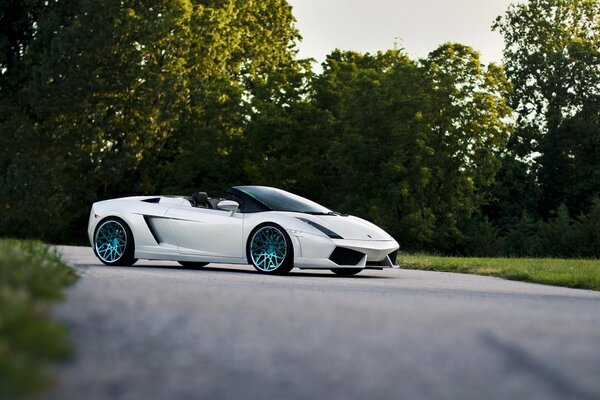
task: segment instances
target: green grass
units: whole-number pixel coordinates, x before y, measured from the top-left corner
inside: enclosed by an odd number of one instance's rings
[[[59,255],[51,248],[39,242],[0,239],[0,398],[7,398],[34,393],[44,388],[50,383],[49,364],[53,362],[67,358],[71,353],[64,327],[47,317],[47,308],[54,302],[63,298],[63,288],[75,282],[78,278],[76,272],[62,261]]]
[[[501,277],[506,279],[585,289],[600,290],[600,260],[572,259],[564,259],[506,258],[474,258],[448,257],[424,255],[400,255],[398,259],[400,267],[406,269],[412,269],[463,273]]]

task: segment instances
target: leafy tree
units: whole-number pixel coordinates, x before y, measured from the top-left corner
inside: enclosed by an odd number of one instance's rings
[[[566,137],[577,137],[570,159],[572,166],[572,179],[565,197],[565,202],[574,214],[588,211],[593,204],[595,199],[600,193],[600,102],[593,105],[587,106],[580,112],[561,126],[560,135]]]
[[[598,168],[597,146],[579,146],[583,143],[596,143],[598,133],[597,122],[597,105],[600,99],[600,5],[596,0],[531,0],[527,2],[511,5],[504,16],[498,18],[494,27],[502,33],[505,39],[504,60],[506,71],[515,88],[512,99],[513,106],[520,114],[519,124],[521,133],[533,132],[533,134],[521,137],[522,141],[530,146],[530,155],[538,154],[539,173],[538,178],[543,191],[540,209],[542,215],[546,216],[562,202],[567,201],[573,211],[583,209],[600,187],[595,176],[581,176],[577,174],[580,159],[592,160],[594,169]],[[569,195],[573,184],[585,190],[572,199]],[[573,179],[582,179],[585,183]]]
[[[0,93],[5,92],[10,86],[14,86],[19,77],[19,66],[26,52],[35,32],[35,25],[47,7],[46,2],[39,0],[0,0]]]
[[[251,120],[272,113],[296,95],[296,84],[293,80],[306,63],[295,59],[297,42],[300,37],[294,25],[295,21],[288,3],[284,0],[252,1],[238,0],[204,2],[195,9],[192,27],[194,42],[188,61],[190,68],[189,84],[190,88],[189,107],[182,118],[182,123],[170,146],[173,153],[164,163],[160,171],[161,179],[159,189],[171,191],[192,191],[200,187],[212,191],[221,190],[229,184],[248,180],[255,176],[254,168],[246,160],[248,151],[253,151],[252,146],[248,147],[246,129]]]
[[[484,203],[479,211],[504,233],[520,220],[525,214],[532,215],[537,214],[538,204],[540,196],[540,189],[536,179],[536,171],[526,157],[528,153],[520,142],[522,131],[518,130],[510,137],[507,147],[500,157],[501,165],[496,175],[494,184],[484,190]]]
[[[577,219],[579,223],[578,225],[580,229],[576,234],[575,238],[577,246],[577,250],[576,254],[583,257],[598,258],[600,257],[600,199],[596,196],[592,201],[592,205],[589,212],[586,214],[581,214]]]
[[[314,103],[320,109],[328,112],[333,118],[332,130],[328,130],[331,149],[319,156],[328,160],[323,169],[330,178],[326,186],[329,191],[329,200],[341,211],[354,213],[368,218],[381,225],[400,238],[411,237],[410,233],[403,230],[407,225],[401,218],[407,214],[415,198],[410,189],[411,185],[418,185],[422,179],[421,174],[426,172],[419,164],[418,160],[426,149],[425,142],[419,139],[424,131],[421,106],[424,102],[424,80],[418,70],[416,63],[399,51],[394,50],[374,55],[336,51],[326,58],[323,74],[316,79],[314,85]],[[420,243],[420,236],[414,235],[410,244]],[[421,220],[416,224],[423,228],[425,223]]]
[[[509,230],[504,236],[504,247],[505,255],[512,256],[535,256],[544,255],[545,245],[541,236],[544,222],[525,213],[520,221],[512,225]]]
[[[327,177],[328,199],[342,211],[351,211],[374,221],[387,229],[409,248],[435,248],[439,250],[450,250],[462,240],[461,230],[481,202],[479,188],[491,184],[498,165],[498,154],[504,146],[511,128],[509,117],[511,111],[503,97],[508,89],[502,70],[494,65],[485,68],[479,61],[478,54],[468,47],[455,44],[448,44],[441,47],[420,63],[415,63],[399,50],[369,55],[336,51],[329,56],[324,65],[324,73],[314,81],[314,101],[317,107],[331,114],[334,125],[321,138],[330,142],[331,150],[318,155],[325,160],[320,177]]]
[[[466,254],[478,257],[496,257],[503,254],[504,246],[499,229],[491,223],[487,217],[481,218],[475,217],[467,228],[465,233],[467,237],[464,246],[464,251]]]
[[[132,193],[149,189],[149,173],[164,143],[174,129],[185,91],[183,79],[185,48],[185,27],[191,16],[191,7],[187,1],[154,2],[153,8],[125,2],[117,3],[90,1],[81,1],[68,24],[64,23],[64,9],[57,4],[57,9],[51,9],[39,22],[38,42],[33,42],[26,57],[31,76],[16,95],[22,113],[16,116],[15,126],[21,129],[21,135],[15,141],[13,149],[20,149],[20,157],[10,164],[8,171],[32,171],[33,180],[9,179],[3,189],[5,195],[12,196],[25,186],[30,186],[29,194],[17,202],[14,196],[11,202],[42,212],[53,231],[52,236],[70,234],[73,222],[85,221],[86,210],[83,205],[103,194]],[[11,212],[12,216],[28,220],[33,214]],[[31,122],[26,126],[19,123],[27,119]]]
[[[505,101],[510,89],[501,67],[491,63],[488,67],[481,64],[478,53],[468,47],[457,44],[446,44],[431,53],[422,65],[430,81],[432,98],[428,118],[431,131],[431,146],[434,150],[430,157],[432,180],[425,197],[436,206],[438,240],[448,248],[456,246],[456,239],[461,236],[458,230],[482,204],[481,188],[491,185],[500,164],[499,156],[505,146],[512,128],[511,114],[512,110]]]
[[[297,37],[290,6],[283,0],[257,2],[240,0],[199,2],[188,0],[158,0],[143,4],[133,1],[115,2],[82,0],[75,2],[50,2],[35,23],[35,33],[27,46],[21,46],[25,81],[1,102],[0,114],[2,143],[10,150],[0,160],[3,170],[0,192],[0,206],[6,213],[0,231],[14,235],[46,237],[56,240],[83,233],[90,202],[96,199],[156,190],[158,166],[168,165],[186,152],[193,159],[204,158],[210,167],[225,157],[231,166],[235,161],[230,156],[236,138],[242,136],[246,110],[250,107],[254,87],[269,79],[271,71],[294,58],[293,41]],[[211,150],[199,154],[196,147],[183,148],[196,142]],[[176,170],[187,166],[181,163]]]

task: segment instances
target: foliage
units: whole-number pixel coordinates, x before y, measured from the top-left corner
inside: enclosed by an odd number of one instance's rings
[[[255,182],[283,187],[318,200],[332,208],[365,217],[384,227],[409,247],[435,246],[449,248],[460,239],[459,226],[461,219],[469,217],[480,201],[477,188],[491,184],[498,163],[496,153],[503,147],[511,128],[506,118],[510,111],[503,96],[508,87],[500,68],[493,65],[486,68],[472,49],[458,44],[446,44],[421,62],[414,61],[401,51],[393,50],[372,55],[352,52],[333,51],[323,65],[323,73],[317,76],[296,72],[299,82],[308,82],[308,91],[286,99],[286,107],[271,103],[268,113],[254,113],[246,128],[246,142]]]
[[[588,213],[583,213],[576,217],[571,217],[566,206],[562,204],[555,213],[551,214],[547,221],[524,214],[521,219],[501,229],[487,219],[480,221],[475,220],[470,226],[465,244],[465,253],[480,256],[519,256],[542,257],[574,257],[597,258],[600,253],[600,200],[597,198],[592,201],[592,206]]]
[[[432,53],[425,61],[428,75],[433,83],[431,92],[434,96],[430,111],[434,116],[426,118],[432,130],[434,152],[431,156],[435,190],[426,194],[425,198],[435,201],[436,206],[440,208],[436,231],[438,235],[450,236],[442,229],[458,230],[462,221],[469,218],[482,204],[481,189],[492,184],[497,170],[500,165],[499,156],[512,130],[511,110],[506,101],[510,88],[502,68],[493,64],[486,67],[480,63],[478,54],[473,49],[460,45],[447,44]],[[448,241],[446,250],[456,246],[458,242]],[[437,236],[436,243],[441,239]]]
[[[526,214],[537,215],[538,203],[540,196],[540,189],[537,182],[535,168],[528,159],[530,150],[523,142],[524,131],[520,126],[511,136],[505,149],[500,156],[501,165],[496,175],[494,184],[484,190],[482,194],[485,200],[480,212],[498,227],[501,231],[505,231],[515,224]]]
[[[352,212],[368,218],[385,228],[410,248],[435,247],[449,250],[461,237],[459,226],[462,219],[469,218],[480,202],[478,188],[491,184],[498,164],[497,153],[504,145],[511,128],[506,119],[510,111],[503,96],[508,87],[501,69],[493,65],[486,67],[481,64],[477,53],[470,48],[457,44],[444,44],[425,59],[417,63],[398,50],[375,55],[335,52],[325,61],[323,74],[315,80],[315,106],[333,116],[333,131],[318,138],[332,141],[331,151],[326,152],[330,166],[318,175],[319,180],[330,176],[328,199],[343,211]]]
[[[464,245],[464,253],[477,257],[494,257],[503,254],[504,248],[504,244],[501,236],[500,235],[500,229],[490,222],[487,217],[482,218],[474,217],[466,230],[466,236],[467,238]]]
[[[21,65],[23,57],[35,33],[35,27],[32,21],[36,21],[44,11],[47,5],[45,1],[37,0],[0,0],[0,93],[2,93],[15,85],[19,82]]]
[[[312,72],[310,61],[296,58],[299,36],[290,5],[284,0],[153,0],[149,2],[73,0],[50,2],[31,0],[0,1],[0,236],[34,237],[54,241],[83,241],[90,203],[107,198],[146,193],[188,194],[199,189],[218,196],[231,184],[250,183],[282,187],[341,211],[364,217],[385,228],[408,249],[463,254],[599,255],[591,216],[597,211],[593,200],[600,192],[600,17],[600,6],[594,0],[532,0],[511,5],[493,26],[505,36],[504,66],[482,64],[475,49],[456,43],[444,43],[423,59],[412,59],[399,48],[373,54],[334,50],[323,63],[321,73]]]
[[[0,103],[1,168],[0,208],[5,216],[0,223],[0,231],[23,237],[40,237],[57,241],[82,235],[90,203],[99,199],[157,190],[160,166],[189,154],[197,158],[195,151],[210,147],[208,164],[224,159],[239,136],[254,88],[269,78],[269,73],[283,64],[294,62],[294,42],[298,36],[289,5],[281,0],[254,2],[235,0],[221,2],[194,2],[186,0],[157,0],[148,4],[131,1],[118,2],[81,0],[76,2],[50,2],[30,23],[29,28],[35,27],[35,35],[22,47],[22,84],[4,91]],[[175,163],[175,170],[183,170],[188,166]],[[204,183],[191,180],[186,186]],[[46,221],[45,227],[34,221]],[[228,168],[233,160],[226,157]]]
[[[498,18],[494,27],[504,35],[506,45],[504,51],[505,69],[515,88],[513,98],[517,110],[527,122],[539,126],[542,133],[553,132],[559,126],[563,119],[581,110],[584,105],[595,101],[600,93],[600,72],[596,67],[600,61],[598,50],[600,43],[600,27],[598,19],[600,12],[600,4],[594,0],[531,0],[524,3],[510,5],[504,16]]]
[[[153,11],[131,8],[125,3],[82,1],[68,9],[60,2],[54,3],[38,21],[38,31],[24,60],[30,77],[8,100],[3,128],[11,151],[2,190],[7,215],[6,224],[33,231],[15,230],[19,236],[40,236],[58,239],[62,236],[72,234],[73,222],[83,220],[88,212],[82,206],[104,193],[149,190],[147,171],[156,161],[156,156],[173,129],[183,99],[173,95],[183,92],[180,76],[184,68],[181,53],[184,46],[173,33],[173,26],[180,26],[190,15],[184,4],[157,4]],[[45,220],[51,228],[39,231],[37,221]]]
[[[36,391],[48,383],[47,363],[66,358],[70,353],[64,328],[46,317],[43,312],[51,303],[62,298],[63,288],[74,283],[77,279],[77,274],[61,260],[54,250],[38,242],[22,242],[11,240],[1,240],[0,245],[0,396],[4,398]]]
[[[529,146],[529,156],[538,156],[533,169],[542,190],[538,211],[544,219],[564,201],[573,214],[586,210],[595,194],[600,191],[598,145],[600,138],[599,114],[600,86],[600,3],[595,0],[531,0],[527,2],[511,5],[504,16],[498,18],[494,28],[503,33],[505,40],[504,61],[506,72],[515,89],[512,96],[512,104],[520,115],[518,124],[521,141]]]

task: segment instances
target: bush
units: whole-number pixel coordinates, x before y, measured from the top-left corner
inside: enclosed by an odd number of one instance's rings
[[[44,311],[52,302],[62,298],[62,289],[77,280],[77,275],[73,269],[64,264],[56,252],[40,242],[26,242],[11,240],[0,240],[0,398],[8,397],[35,392],[47,384],[48,376],[46,369],[47,363],[66,358],[70,353],[65,331],[62,326],[46,317]]]
[[[572,258],[576,257],[593,258],[600,258],[600,199],[595,199],[590,211],[575,218],[571,217],[566,206],[562,204],[551,216],[547,221],[537,219],[525,214],[519,221],[502,232],[486,219],[474,223],[468,228],[465,249],[466,255],[483,256],[515,256]]]
[[[481,220],[475,220],[467,229],[467,240],[465,244],[465,254],[472,255],[478,257],[493,257],[501,255],[503,252],[503,242],[499,234],[499,230],[486,217]]]

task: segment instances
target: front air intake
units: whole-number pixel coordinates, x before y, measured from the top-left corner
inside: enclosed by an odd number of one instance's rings
[[[329,257],[330,260],[339,265],[356,265],[364,258],[365,254],[357,251],[345,248],[340,247],[336,247]]]
[[[397,257],[398,253],[398,250],[396,250],[391,253],[388,254],[388,256],[393,266],[394,265],[398,265]]]

